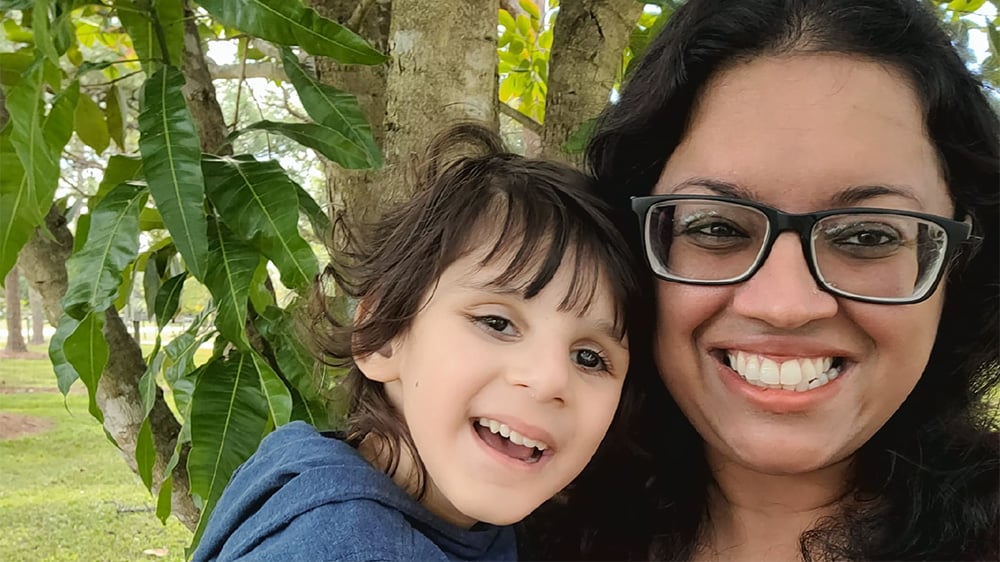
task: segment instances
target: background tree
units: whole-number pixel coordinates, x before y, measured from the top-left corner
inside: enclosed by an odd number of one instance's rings
[[[19,272],[15,265],[7,274],[5,282],[5,307],[7,330],[7,339],[5,347],[5,351],[10,354],[27,352],[27,347],[23,336],[21,314],[21,288]]]
[[[264,434],[295,418],[323,427],[336,423],[336,405],[327,402],[338,376],[316,366],[293,333],[294,295],[307,287],[321,267],[315,245],[330,233],[330,208],[348,206],[360,213],[384,198],[406,198],[405,170],[429,134],[455,119],[476,118],[502,128],[521,149],[575,162],[596,115],[678,2],[666,0],[645,4],[631,0],[517,1],[447,0],[316,0],[307,6],[296,0],[0,0],[0,18],[6,37],[0,63],[0,279],[17,263],[43,302],[46,317],[57,329],[48,346],[58,387],[64,393],[78,380],[87,388],[91,412],[156,499],[158,516],[175,515],[198,535],[233,470],[255,450]],[[986,33],[992,50],[989,59],[969,62],[994,79],[997,58],[996,15],[976,1],[941,3],[941,16],[967,36]],[[152,349],[143,351],[121,317],[145,311],[158,329]],[[313,179],[300,173],[312,150],[327,163],[321,192],[307,190]],[[223,41],[237,44],[238,61],[219,64],[205,57],[208,46]],[[271,79],[270,95],[286,108],[277,113],[259,99],[251,78]],[[163,330],[183,310],[192,313],[182,334],[167,339]],[[208,364],[194,365],[193,351],[209,341],[215,350]],[[189,303],[200,290],[211,296],[200,308]]]

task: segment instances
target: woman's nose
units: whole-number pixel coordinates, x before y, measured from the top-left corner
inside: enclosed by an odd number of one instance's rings
[[[561,404],[566,400],[571,373],[569,350],[563,352],[551,350],[551,346],[536,346],[535,352],[528,351],[524,358],[507,370],[507,382],[512,385],[524,388],[532,399],[539,402],[555,401]],[[549,349],[538,349],[542,347],[549,347]]]
[[[832,317],[838,312],[838,302],[834,296],[822,290],[810,271],[799,238],[793,233],[787,232],[779,235],[765,261],[753,277],[737,286],[734,294],[733,305],[734,310],[745,317],[757,319],[777,328],[788,329],[798,328],[815,320]]]

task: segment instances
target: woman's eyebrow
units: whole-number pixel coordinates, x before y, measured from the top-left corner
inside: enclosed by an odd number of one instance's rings
[[[686,188],[693,187],[704,188],[714,192],[718,195],[743,199],[756,200],[752,191],[742,186],[722,180],[703,177],[696,177],[687,179],[671,187],[666,194],[674,194]]]
[[[923,205],[919,198],[914,194],[914,190],[908,187],[900,185],[859,185],[849,187],[841,191],[834,196],[832,203],[838,206],[848,207],[865,201],[872,198],[883,196],[899,196],[914,202],[922,211]]]

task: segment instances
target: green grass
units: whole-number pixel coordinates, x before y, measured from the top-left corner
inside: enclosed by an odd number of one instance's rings
[[[78,381],[65,402],[61,394],[44,390],[56,388],[49,361],[0,359],[0,392],[15,387],[37,391],[0,394],[0,412],[33,416],[51,420],[55,426],[43,433],[0,442],[0,561],[75,561],[182,560],[192,534],[175,519],[169,519],[166,526],[162,525],[151,510],[155,503],[138,478],[128,467],[118,450],[108,441],[100,425],[87,411],[87,395]],[[169,556],[162,558],[142,554],[145,549],[168,548]],[[43,347],[32,350],[45,352]]]

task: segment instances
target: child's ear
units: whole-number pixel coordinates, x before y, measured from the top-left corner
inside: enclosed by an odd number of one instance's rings
[[[386,383],[398,379],[398,361],[394,359],[393,355],[392,341],[385,343],[378,351],[362,356],[354,353],[353,358],[355,364],[366,378],[378,382]],[[354,325],[356,326],[363,321],[374,311],[370,303],[363,299],[358,304],[354,316]]]
[[[356,365],[365,377],[376,382],[388,383],[397,380],[399,377],[398,359],[393,355],[392,342],[388,342],[376,352],[363,356],[354,355],[354,361]]]

